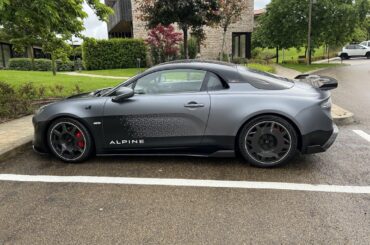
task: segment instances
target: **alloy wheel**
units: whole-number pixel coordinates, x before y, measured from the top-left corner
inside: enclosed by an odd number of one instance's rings
[[[50,132],[50,139],[51,145],[55,153],[60,157],[65,160],[76,160],[81,157],[84,153],[87,147],[86,143],[86,139],[84,134],[82,130],[76,125],[70,122],[60,122],[53,127]]]
[[[277,122],[273,121],[264,121],[256,124],[249,129],[246,135],[245,142],[245,146],[247,154],[256,161],[262,164],[273,164],[278,162],[285,158],[289,153],[292,146],[292,141],[291,136],[288,130],[281,124]]]

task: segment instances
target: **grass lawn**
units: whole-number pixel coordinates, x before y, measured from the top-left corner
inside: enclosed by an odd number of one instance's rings
[[[288,68],[293,69],[302,73],[308,72],[314,70],[325,68],[330,68],[339,66],[343,66],[343,64],[312,64],[309,66],[305,64],[279,64],[282,66]]]
[[[127,77],[131,77],[139,73],[139,72],[143,72],[146,68],[140,68],[142,69],[134,68],[127,68],[125,69],[119,69],[101,70],[81,71],[81,73],[87,74],[91,74],[107,76]],[[251,68],[262,71],[273,73],[275,72],[275,70],[274,66],[270,65],[265,65],[254,63],[253,63],[246,65]]]
[[[275,67],[272,65],[266,65],[255,63],[254,63],[247,64],[247,68],[248,66],[249,68],[265,72],[274,73],[275,73]]]
[[[284,61],[294,61],[298,60],[298,56],[304,56],[305,54],[305,48],[302,47],[301,49],[292,48],[288,49],[282,50],[279,51],[279,63],[282,63],[284,57]],[[321,46],[321,47],[314,50],[313,55],[312,55],[314,59],[317,58],[328,55],[327,54],[324,46]],[[270,54],[268,55],[273,56],[277,53],[275,49],[264,49],[258,48],[256,49],[265,54]],[[334,58],[337,54],[338,49],[331,49],[330,52],[330,56]],[[261,57],[257,57],[257,59],[259,58]]]
[[[147,68],[140,68],[142,69],[134,68],[127,68],[125,69],[119,69],[101,70],[82,71],[81,72],[81,73],[90,74],[100,75],[107,76],[112,76],[127,77],[131,77],[145,70]]]
[[[36,87],[40,86],[44,86],[49,88],[58,85],[65,87],[62,92],[59,96],[67,96],[73,94],[75,91],[75,86],[78,85],[82,91],[92,91],[101,88],[113,86],[119,84],[123,79],[109,79],[103,78],[83,77],[58,74],[54,77],[51,72],[22,71],[0,70],[0,81],[5,82],[14,86],[17,87],[28,82],[32,82]],[[51,89],[47,89],[46,94],[50,96],[54,96],[50,90]]]

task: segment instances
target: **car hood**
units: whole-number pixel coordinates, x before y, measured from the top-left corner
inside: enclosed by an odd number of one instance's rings
[[[94,97],[94,93],[96,92],[89,92],[85,93],[82,93],[70,96],[65,99],[72,99],[81,98]]]

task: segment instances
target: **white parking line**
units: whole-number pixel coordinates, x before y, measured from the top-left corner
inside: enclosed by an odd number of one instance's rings
[[[370,142],[370,135],[361,130],[353,130],[354,134],[355,133],[369,142]]]
[[[160,186],[171,186],[194,187],[232,188],[247,189],[257,189],[280,190],[290,190],[301,191],[320,192],[343,193],[364,194],[370,194],[370,186],[351,186],[329,185],[319,185],[294,183],[272,182],[239,181],[204,180],[190,179],[172,179],[150,178],[110,177],[86,176],[59,176],[37,175],[26,175],[4,174],[0,174],[0,181],[32,182],[61,183],[78,183],[101,184],[137,185]]]

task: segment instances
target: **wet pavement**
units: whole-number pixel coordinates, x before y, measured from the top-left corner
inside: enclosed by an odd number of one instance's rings
[[[65,183],[29,183],[0,181],[0,244],[115,244],[119,243],[134,244],[340,244],[368,244],[370,240],[370,194],[310,192],[289,190],[261,190],[224,188],[128,185]],[[176,157],[96,157],[83,164],[65,164],[52,157],[37,155],[29,149],[15,157],[0,163],[0,174],[76,176],[99,176],[244,181],[278,182],[358,186],[370,186],[370,142],[356,134],[352,130],[361,130],[370,135],[370,76],[370,60],[368,63],[342,67],[320,72],[334,76],[339,80],[339,88],[333,92],[333,102],[354,112],[357,121],[354,125],[340,127],[340,133],[336,142],[326,153],[297,157],[290,163],[280,168],[268,169],[253,168],[239,159]]]

